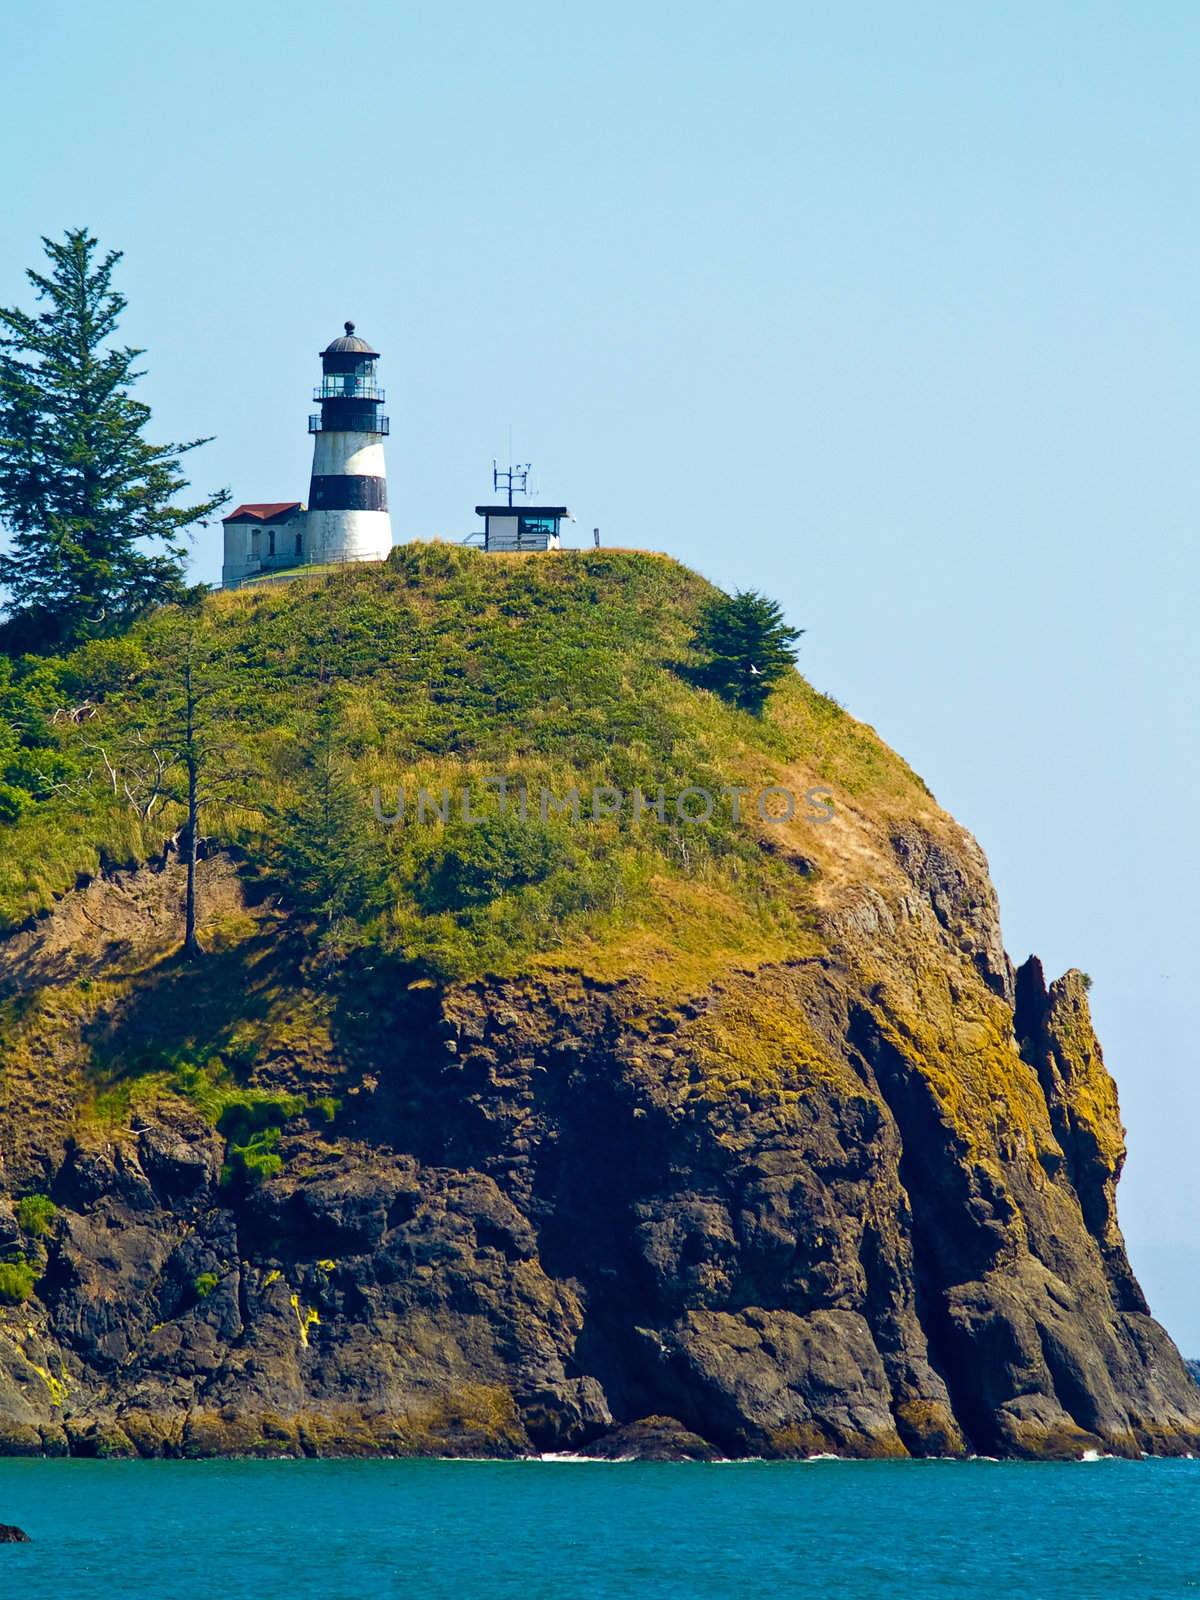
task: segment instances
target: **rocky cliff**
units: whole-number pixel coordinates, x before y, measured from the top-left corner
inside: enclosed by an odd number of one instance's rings
[[[182,869],[173,853],[95,870],[0,943],[1,1200],[0,1447],[9,1452],[149,1455],[588,1452],[709,1456],[1178,1453],[1200,1449],[1200,1392],[1146,1305],[1125,1255],[1114,1203],[1125,1148],[1115,1091],[1091,1028],[1085,979],[1074,971],[1048,985],[1035,958],[1012,972],[981,851],[917,784],[830,769],[827,733],[753,753],[731,741],[727,757],[780,782],[830,784],[834,822],[753,823],[754,847],[798,894],[793,932],[769,922],[757,948],[689,860],[649,878],[646,918],[575,925],[505,971],[439,975],[398,948],[352,947],[331,971],[294,909],[245,851],[214,840],[200,869],[208,956],[191,966],[175,957]]]

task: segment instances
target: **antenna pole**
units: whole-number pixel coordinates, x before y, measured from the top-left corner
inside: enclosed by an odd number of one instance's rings
[[[494,459],[493,466],[493,487],[496,492],[503,486],[507,493],[507,505],[512,508],[514,492],[528,493],[528,477],[531,470],[531,464],[510,465],[505,469],[499,469],[498,464]]]

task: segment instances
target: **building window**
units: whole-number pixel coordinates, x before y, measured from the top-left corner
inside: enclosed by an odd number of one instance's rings
[[[270,558],[276,556],[276,531],[273,529],[269,531],[269,541],[268,554]]]
[[[295,554],[298,559],[302,555],[303,543],[303,537],[301,533],[295,534]]]
[[[521,537],[528,536],[532,537],[553,536],[557,531],[558,524],[556,518],[527,515],[519,515],[518,533]]]

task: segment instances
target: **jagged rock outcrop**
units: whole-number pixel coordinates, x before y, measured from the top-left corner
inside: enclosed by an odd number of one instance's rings
[[[734,970],[667,1000],[633,978],[603,982],[565,967],[439,989],[381,965],[317,983],[279,911],[243,904],[256,929],[212,975],[213,994],[254,997],[271,977],[278,1019],[252,1070],[256,1086],[296,1097],[258,1184],[230,1169],[230,1137],[181,1092],[134,1095],[113,1112],[88,1100],[90,1061],[155,1026],[205,983],[166,960],[127,961],[172,870],[95,882],[30,931],[0,948],[10,1012],[4,1043],[1,1239],[26,1251],[36,1289],[0,1312],[0,1448],[11,1453],[145,1454],[597,1451],[609,1455],[812,1455],[1171,1453],[1200,1449],[1200,1392],[1143,1299],[1124,1252],[1113,1200],[1125,1149],[1115,1093],[1090,1026],[1085,980],[1075,972],[1046,987],[1036,959],[1011,972],[982,855],[961,829],[911,821],[880,836],[865,870],[825,893],[819,954]],[[237,899],[237,871],[222,857],[204,864],[215,893]],[[36,1217],[17,1202],[35,1193],[50,1200]],[[110,930],[89,941],[85,919]]]

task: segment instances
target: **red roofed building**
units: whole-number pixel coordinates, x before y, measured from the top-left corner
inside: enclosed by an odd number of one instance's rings
[[[307,513],[302,502],[244,503],[223,519],[224,541],[223,587],[235,587],[258,574],[295,566],[305,561],[308,555],[305,538]]]

